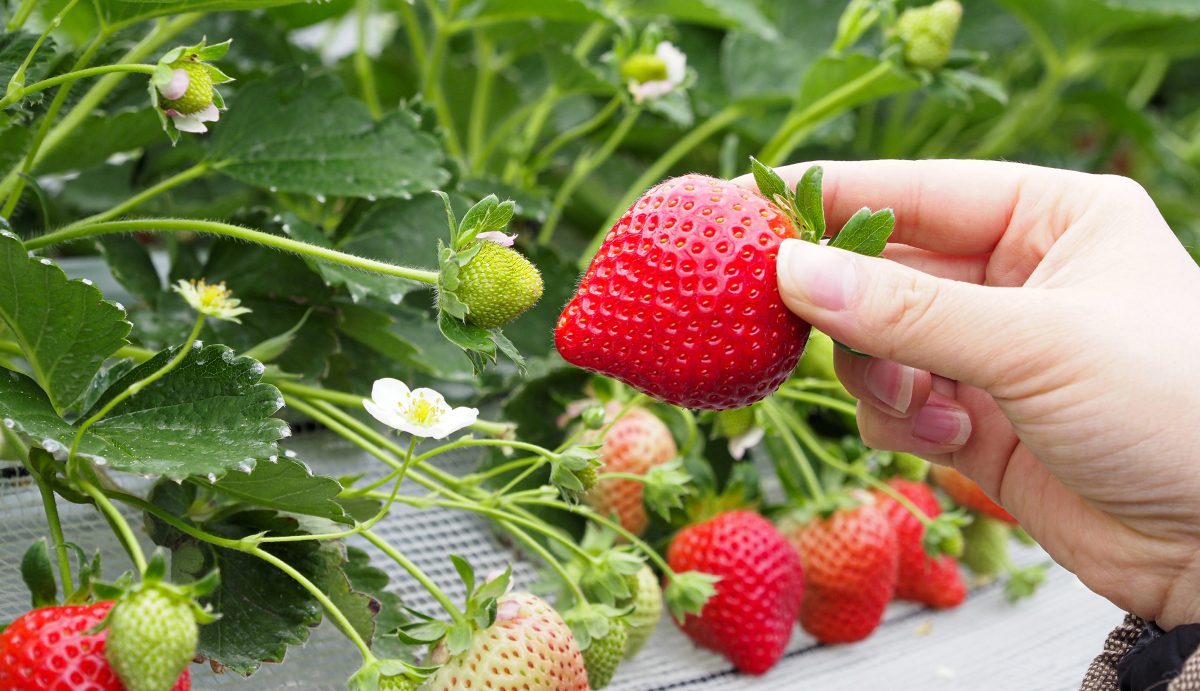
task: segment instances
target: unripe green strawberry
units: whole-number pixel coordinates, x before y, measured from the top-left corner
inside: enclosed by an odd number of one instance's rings
[[[668,76],[668,67],[665,61],[656,54],[648,53],[638,53],[627,58],[620,66],[621,75],[627,79],[639,83],[666,80]]]
[[[746,433],[754,426],[755,420],[753,407],[748,406],[740,408],[718,411],[716,416],[717,428],[723,437],[731,439]]]
[[[406,677],[401,675],[385,676],[380,678],[378,687],[380,691],[414,691],[418,688],[417,683]]]
[[[188,74],[188,86],[183,95],[177,99],[163,99],[162,104],[164,110],[172,109],[183,115],[193,114],[203,110],[213,103],[213,82],[211,74],[201,63],[184,59],[171,64],[171,69],[182,69]]]
[[[194,656],[198,641],[198,627],[191,599],[159,584],[148,584],[128,594],[114,606],[110,618],[106,654],[111,665],[128,691],[163,691],[170,688]]]
[[[590,689],[600,689],[606,687],[611,681],[624,655],[628,634],[627,625],[619,620],[613,620],[608,632],[604,637],[592,640],[590,646],[582,652]]]
[[[963,10],[958,0],[939,0],[930,5],[922,7],[910,8],[902,13],[895,24],[894,32],[903,42],[905,61],[912,66],[935,70],[943,66],[948,60],[961,19]]]
[[[596,468],[592,466],[588,466],[581,470],[576,472],[576,476],[579,481],[583,485],[584,491],[588,491],[595,487],[598,481],[598,472]]]
[[[1011,534],[1011,527],[1006,523],[977,514],[973,521],[963,529],[964,536],[966,543],[960,560],[978,577],[984,579],[993,579],[1009,566],[1009,538]]]
[[[630,589],[634,594],[633,603],[634,610],[626,616],[627,634],[625,649],[625,659],[632,658],[640,651],[656,628],[662,614],[663,602],[661,586],[652,568],[645,566],[636,574],[637,586]]]
[[[509,323],[534,305],[542,297],[543,287],[542,278],[536,267],[516,250],[488,241],[482,241],[480,250],[462,270],[459,275],[460,286],[456,292],[458,298],[468,307],[466,322],[485,328],[497,328]]]

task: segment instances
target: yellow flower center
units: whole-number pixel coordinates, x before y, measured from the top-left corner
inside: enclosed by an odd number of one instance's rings
[[[226,302],[229,298],[231,293],[226,287],[223,281],[217,284],[211,285],[206,284],[204,280],[200,279],[195,285],[201,305],[206,308],[222,308],[227,306]]]
[[[422,395],[413,397],[402,411],[403,415],[414,423],[425,426],[435,424],[441,416],[443,411],[436,402]]]

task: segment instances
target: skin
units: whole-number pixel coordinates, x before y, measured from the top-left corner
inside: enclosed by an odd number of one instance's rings
[[[861,206],[894,208],[898,226],[882,259],[794,241],[785,242],[779,256],[779,284],[784,301],[797,314],[836,339],[872,356],[867,359],[837,352],[836,368],[847,388],[859,398],[858,419],[863,439],[871,446],[914,453],[962,471],[1014,515],[1055,560],[1116,605],[1168,628],[1200,620],[1200,456],[1195,415],[1200,408],[1200,272],[1144,190],[1130,179],[979,160],[825,162],[825,213],[835,229]],[[782,177],[794,185],[810,163],[781,168]]]

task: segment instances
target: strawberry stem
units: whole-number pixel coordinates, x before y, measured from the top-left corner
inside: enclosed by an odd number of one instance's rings
[[[762,409],[775,430],[780,436],[783,442],[790,452],[790,457],[806,483],[813,500],[821,504],[825,499],[825,493],[807,457],[797,443],[796,437],[790,428],[782,407],[768,397],[763,403]]]

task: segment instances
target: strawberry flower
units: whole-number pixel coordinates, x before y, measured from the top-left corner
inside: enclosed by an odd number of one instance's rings
[[[181,295],[191,308],[198,312],[217,319],[240,323],[239,316],[251,312],[250,308],[240,307],[240,300],[232,297],[232,293],[223,282],[215,284],[207,284],[204,279],[194,280],[189,281],[181,279],[171,288],[176,292]]]
[[[441,439],[474,423],[478,416],[478,409],[463,407],[451,408],[440,393],[428,388],[409,389],[403,382],[390,378],[383,378],[374,382],[371,399],[363,399],[363,406],[368,413],[387,426],[421,438]]]
[[[631,57],[622,67],[622,72],[629,78],[628,87],[635,103],[642,103],[663,97],[680,87],[685,81],[687,73],[687,59],[685,54],[669,41],[662,41],[657,44],[654,54],[639,54]]]

